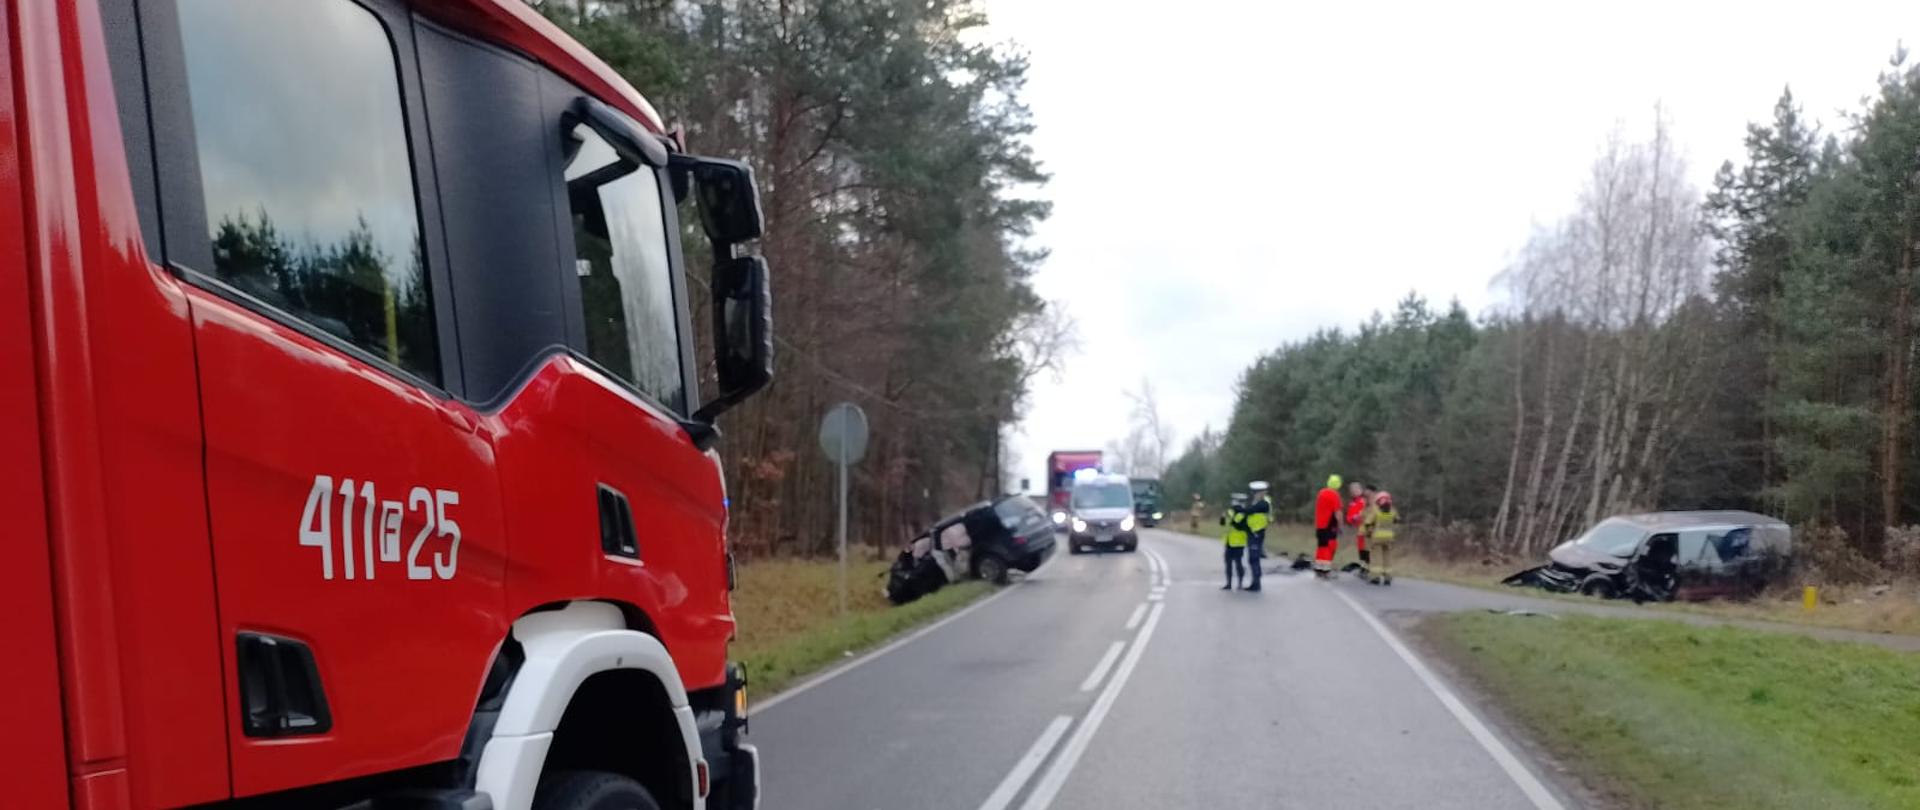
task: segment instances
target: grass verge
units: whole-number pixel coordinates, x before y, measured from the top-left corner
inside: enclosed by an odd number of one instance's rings
[[[1451,614],[1424,621],[1417,632],[1506,709],[1507,714],[1583,776],[1594,790],[1626,806],[1706,810],[1726,808],[1920,808],[1920,662],[1920,656],[1858,644],[1827,642],[1736,628],[1703,628],[1674,622],[1567,617],[1560,620],[1481,614]]]
[[[962,582],[903,606],[892,606],[880,592],[888,562],[850,561],[848,569],[848,619],[838,620],[838,566],[834,560],[761,560],[739,568],[739,586],[732,601],[739,631],[731,654],[748,666],[755,696],[769,697],[793,684],[797,679],[845,659],[844,652],[860,652],[988,594],[993,587],[981,581]]]

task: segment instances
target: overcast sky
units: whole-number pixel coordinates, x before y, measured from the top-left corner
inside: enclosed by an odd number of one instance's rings
[[[1456,3],[985,0],[994,39],[1016,43],[1032,58],[1027,95],[1038,129],[1031,142],[1053,179],[1038,193],[1055,205],[1034,241],[1052,252],[1034,279],[1041,296],[1064,305],[1078,321],[1081,347],[1059,380],[1039,379],[1013,441],[1013,475],[1040,484],[1045,456],[1051,449],[1102,448],[1127,433],[1128,391],[1150,378],[1181,447],[1204,426],[1226,427],[1237,374],[1258,354],[1325,327],[1351,328],[1412,290],[1441,305],[1456,297],[1476,316],[1494,302],[1488,282],[1538,223],[1550,223],[1570,208],[1590,160],[1613,128],[1644,137],[1656,102],[1663,104],[1702,189],[1722,160],[1739,156],[1746,122],[1766,118],[1784,85],[1791,84],[1807,113],[1834,126],[1873,85],[1899,40],[1920,42],[1920,7],[1911,2],[1754,2]]]

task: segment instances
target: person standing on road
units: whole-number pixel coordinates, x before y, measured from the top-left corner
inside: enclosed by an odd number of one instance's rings
[[[1345,522],[1353,534],[1362,578],[1366,578],[1369,561],[1368,537],[1363,526],[1366,513],[1370,506],[1370,497],[1373,487],[1357,481],[1348,482],[1348,495],[1351,499],[1345,508]]]
[[[1381,585],[1390,585],[1392,581],[1391,564],[1392,549],[1396,535],[1395,529],[1398,519],[1390,493],[1382,491],[1372,494],[1372,504],[1365,519],[1366,533],[1379,553],[1378,565],[1370,568],[1369,583]]]
[[[1253,592],[1261,591],[1262,565],[1267,528],[1270,524],[1272,508],[1268,498],[1268,484],[1264,481],[1254,481],[1249,486],[1253,499],[1246,509],[1245,515],[1248,537],[1246,557],[1251,571],[1251,583],[1244,589]]]
[[[1191,506],[1188,512],[1190,532],[1197,534],[1200,517],[1205,505],[1199,493],[1193,493]]]
[[[1221,521],[1227,527],[1223,537],[1226,581],[1221,590],[1232,590],[1244,580],[1245,572],[1242,562],[1248,541],[1244,495],[1236,494]]]
[[[1317,577],[1324,579],[1330,577],[1333,556],[1336,550],[1339,533],[1342,479],[1338,474],[1329,475],[1326,485],[1316,496],[1314,524],[1317,545],[1313,565]]]

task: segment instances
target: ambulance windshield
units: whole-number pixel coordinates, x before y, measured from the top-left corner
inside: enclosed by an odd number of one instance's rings
[[[1076,509],[1131,508],[1131,490],[1129,486],[1120,484],[1087,484],[1075,487],[1072,494],[1072,506]]]

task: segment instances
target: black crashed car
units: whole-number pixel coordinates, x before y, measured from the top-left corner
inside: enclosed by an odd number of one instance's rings
[[[963,529],[967,539],[967,571],[969,575],[1003,584],[1012,570],[1030,572],[1036,569],[1052,551],[1055,541],[1052,524],[1046,513],[1025,495],[1006,495],[998,498],[973,504],[941,520],[922,536],[932,536],[943,550],[950,544],[938,539],[954,537],[953,529]]]

